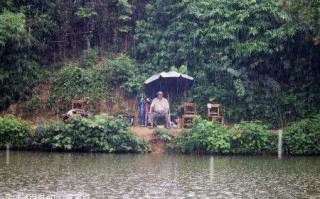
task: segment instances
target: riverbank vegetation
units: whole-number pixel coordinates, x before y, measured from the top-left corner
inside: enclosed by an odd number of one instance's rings
[[[137,65],[134,60],[126,55],[118,54],[117,57],[106,57],[109,55],[98,56],[98,51],[94,49],[89,50],[86,50],[84,56],[79,61],[81,62],[65,66],[61,69],[58,72],[51,80],[52,83],[51,90],[47,105],[51,108],[54,107],[57,112],[65,110],[70,106],[70,101],[73,99],[82,99],[87,98],[92,102],[87,105],[89,109],[94,110],[98,107],[97,102],[105,100],[113,104],[115,99],[114,93],[116,88],[122,89],[126,96],[130,97],[138,95],[142,89],[142,83],[143,78],[139,72]]]
[[[186,153],[204,153],[227,154],[255,154],[272,153],[276,153],[277,149],[277,134],[269,133],[267,130],[266,126],[261,124],[261,122],[242,122],[238,124],[233,125],[232,127],[221,125],[215,122],[208,121],[201,118],[198,118],[195,125],[193,129],[178,137],[177,143],[177,147],[181,152]]]
[[[12,116],[6,116],[0,117],[0,149],[4,149],[8,143],[12,149],[29,150],[52,151],[57,151],[100,152],[114,153],[123,152],[136,152],[141,153],[150,152],[150,146],[148,142],[130,132],[126,119],[120,116],[111,116],[104,114],[83,118],[78,118],[68,123],[57,122],[51,123],[47,123],[39,122],[35,130],[32,130],[31,125],[25,121]],[[205,154],[246,154],[250,155],[273,154],[277,153],[278,133],[267,130],[267,127],[260,122],[243,122],[229,126],[221,125],[198,117],[194,126],[191,130],[186,130],[178,137],[170,135],[166,129],[155,129],[155,136],[162,141],[166,143],[170,150],[180,153]],[[285,154],[290,155],[320,155],[320,116],[317,115],[294,123],[285,128],[283,134],[283,149]]]
[[[273,154],[277,153],[278,138],[278,134],[267,130],[266,125],[264,125],[260,122],[243,122],[229,126],[225,126],[199,118],[198,118],[194,127],[192,130],[186,132],[176,139],[176,148],[183,153],[193,153],[216,154]],[[320,118],[318,114],[316,116],[299,121],[290,125],[284,129],[283,136],[283,149],[285,154],[292,155],[320,155]]]
[[[1,149],[5,148],[7,144],[10,144],[10,147],[17,148],[21,148],[26,146],[26,141],[31,135],[31,129],[30,125],[26,121],[22,120],[10,115],[5,115],[7,116],[1,116],[0,119],[0,149]]]
[[[306,118],[298,122],[294,123],[289,126],[285,128],[284,140],[285,140],[284,144],[284,148],[287,153],[292,154],[296,154],[300,155],[305,154],[320,154],[320,116],[319,114],[308,118]]]
[[[135,99],[143,93],[142,87],[144,78],[158,72],[181,68],[196,80],[193,89],[189,94],[189,100],[197,102],[200,114],[204,114],[207,102],[218,101],[225,107],[225,116],[227,121],[235,123],[242,121],[260,120],[270,128],[283,127],[293,122],[318,113],[320,96],[318,91],[320,87],[319,55],[320,51],[319,38],[319,1],[313,0],[302,4],[300,1],[274,0],[260,1],[216,0],[186,1],[174,0],[152,1],[103,0],[99,1],[58,1],[54,0],[44,1],[27,1],[3,0],[0,4],[0,110],[5,111],[13,103],[22,103],[27,116],[51,111],[53,106],[56,115],[67,110],[71,98],[91,97],[93,110],[98,101],[115,102],[112,93],[114,88],[121,88],[126,95]],[[48,98],[41,98],[41,89],[36,90],[39,83],[49,84],[50,93]]]
[[[69,109],[71,99],[88,99],[87,110],[98,113],[102,104],[118,105],[119,112],[125,115],[133,114],[127,108],[138,109],[129,105],[122,105],[123,96],[116,98],[115,91],[120,89],[126,98],[136,101],[143,95],[143,80],[156,73],[171,70],[180,70],[195,78],[194,86],[185,99],[197,103],[199,114],[205,116],[207,102],[218,101],[224,108],[224,115],[227,123],[237,124],[230,128],[208,123],[201,119],[193,130],[180,139],[179,146],[183,152],[196,151],[231,153],[258,153],[268,151],[273,152],[273,137],[264,130],[287,127],[287,152],[291,154],[303,154],[318,153],[317,140],[315,134],[305,130],[301,126],[318,128],[310,124],[317,119],[307,119],[320,113],[320,55],[319,0],[312,0],[304,2],[296,0],[200,0],[196,1],[186,0],[138,1],[118,0],[80,1],[64,0],[31,1],[3,0],[0,4],[0,111],[2,115],[12,113],[34,122],[44,117],[47,112],[55,120]],[[47,124],[43,126],[54,145],[49,146],[39,144],[34,146],[63,150],[77,148],[67,132],[76,131],[74,124],[58,124]],[[98,147],[90,141],[88,145],[82,143],[82,150],[111,151],[120,149],[113,145],[113,141],[108,139],[108,146]],[[4,115],[1,122],[12,122],[20,128],[26,128],[18,119],[9,119]],[[125,139],[132,140],[129,134],[124,134]],[[21,114],[17,114],[13,107],[20,110]],[[240,121],[258,121],[262,123],[251,122],[245,123]],[[90,122],[85,119],[77,122],[83,123]],[[25,129],[21,136],[30,131]],[[204,134],[211,138],[206,141]],[[303,148],[307,144],[313,147]],[[162,133],[158,135],[166,139]],[[211,140],[219,140],[218,144]]]
[[[0,117],[0,141],[1,139],[0,148],[4,148],[8,143],[12,149],[38,150],[45,151],[60,151],[105,152],[113,153],[122,152],[148,152],[150,151],[148,143],[144,140],[134,135],[128,128],[128,124],[125,118],[109,116],[105,114],[103,114],[85,118],[78,118],[67,123],[58,122],[52,123],[39,123],[33,132],[30,127],[26,122],[11,116]]]

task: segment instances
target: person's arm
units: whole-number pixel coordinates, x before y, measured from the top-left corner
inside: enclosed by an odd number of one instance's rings
[[[166,101],[165,106],[165,113],[169,113],[169,103],[167,99],[166,99],[165,103]]]

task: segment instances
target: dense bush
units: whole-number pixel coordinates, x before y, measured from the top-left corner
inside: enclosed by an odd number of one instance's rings
[[[168,71],[172,65],[178,67],[184,64],[188,69],[188,74],[194,77],[196,81],[192,90],[192,100],[198,102],[200,112],[205,113],[207,104],[212,98],[222,103],[226,107],[225,114],[229,121],[236,123],[242,121],[259,120],[275,129],[320,110],[319,101],[320,76],[319,57],[320,49],[319,40],[312,41],[312,32],[320,32],[319,19],[319,0],[301,1],[296,0],[286,1],[266,0],[262,1],[242,0],[217,0],[177,1],[163,0],[161,1],[149,1],[145,9],[145,18],[136,22],[134,53],[135,57],[151,69],[162,71]]]
[[[115,89],[121,88],[126,96],[137,96],[142,91],[143,85],[143,79],[144,79],[138,71],[135,62],[127,56],[122,55],[116,58],[107,58],[99,63],[98,51],[95,49],[85,50],[82,62],[81,64],[69,65],[62,68],[59,72],[52,80],[52,86],[50,96],[47,102],[47,107],[53,107],[57,104],[59,108],[66,108],[62,106],[70,103],[71,99],[80,99],[88,97],[93,100],[99,101],[107,98],[111,99],[113,97],[109,94]]]
[[[27,31],[27,25],[28,17],[23,13],[18,13],[10,12],[11,9],[4,9],[4,5],[0,5],[0,110],[7,108],[11,104],[28,98],[32,92],[33,86],[37,84],[41,78],[41,71],[36,59],[35,58],[37,54],[35,48],[35,43],[32,39],[30,31]],[[0,4],[2,4],[2,0]]]
[[[105,77],[105,84],[111,88],[114,88],[119,86],[124,90],[127,95],[136,95],[140,92],[142,91],[143,82],[144,78],[139,71],[137,66],[134,60],[125,55],[120,55],[119,57],[112,59],[107,60],[107,61],[104,67],[105,69],[104,75]]]
[[[63,150],[84,151],[107,152],[145,152],[149,150],[147,142],[144,140],[135,136],[132,132],[128,131],[128,125],[125,119],[121,117],[117,117],[109,116],[105,114],[101,114],[90,118],[78,118],[69,123],[55,123],[47,125],[39,124],[32,144],[32,146],[37,149],[52,150]]]
[[[35,112],[39,111],[40,107],[40,102],[41,104],[40,98],[38,96],[34,96],[29,100],[27,101],[25,107],[25,111],[27,114],[31,114]]]
[[[99,60],[98,51],[99,53],[98,49],[90,49],[92,48],[85,50],[84,49],[83,53],[81,66],[84,68],[89,68],[93,67],[98,64]]]
[[[100,54],[96,49],[111,50],[110,54],[118,56],[120,51],[130,54],[139,62],[142,70],[136,72],[131,60],[120,56],[108,63],[110,81],[114,82],[117,87],[122,86],[125,92],[134,96],[141,90],[142,81],[136,74],[166,71],[175,66],[180,69],[185,66],[196,81],[192,93],[192,100],[197,102],[200,111],[206,112],[205,104],[212,99],[219,101],[226,107],[225,114],[229,121],[254,120],[258,119],[273,127],[280,127],[319,111],[320,67],[320,49],[319,0],[266,0],[262,1],[244,0],[180,0],[144,1],[110,0],[88,1],[84,0],[44,1],[33,0],[27,1],[1,0],[0,5],[0,109],[6,109],[11,104],[29,99],[33,88],[41,78],[41,70],[54,69],[69,58],[77,62],[82,50],[86,49],[80,62],[80,68],[89,69],[102,62]],[[85,82],[82,77],[74,80],[82,86],[81,91],[68,82],[60,87],[63,96],[73,95],[78,98],[91,92],[95,93],[91,97],[99,96],[91,88],[91,83],[97,76]],[[51,97],[47,105],[54,107],[53,101],[62,96],[58,94]]]
[[[198,118],[194,127],[192,130],[185,133],[179,138],[177,144],[178,148],[183,152],[210,153],[226,153],[230,152],[230,140],[231,136],[227,127],[205,120]]]
[[[272,134],[268,132],[266,126],[261,124],[257,122],[242,122],[234,125],[231,131],[232,138],[231,145],[232,151],[235,153],[245,153],[245,154],[249,153],[251,154],[265,152],[275,152],[276,150],[276,142],[273,141],[278,137],[274,134]]]
[[[173,138],[172,135],[169,134],[168,130],[159,128],[158,128],[156,129],[155,130],[155,137],[156,137],[161,140],[167,143],[169,143],[172,139]]]
[[[231,153],[240,154],[255,154],[265,152],[269,152],[274,153],[276,150],[276,135],[269,133],[264,125],[256,122],[242,122],[231,127],[224,126],[219,124],[198,118],[194,127],[191,131],[185,133],[180,137],[178,138],[177,145],[179,149],[183,152],[187,152],[189,153],[193,152],[200,153],[220,153],[227,154]]]
[[[51,98],[58,98],[60,102],[69,102],[73,99],[80,99],[85,97],[89,97],[93,99],[97,99],[101,98],[103,93],[104,93],[105,89],[103,82],[100,78],[101,77],[100,72],[92,69],[84,69],[77,66],[70,65],[63,68],[59,73],[53,80]]]
[[[10,148],[19,148],[24,147],[27,139],[30,135],[31,131],[30,127],[26,122],[11,115],[6,115],[1,117],[0,118],[0,148],[4,148],[8,143],[10,146]]]
[[[284,144],[284,149],[287,153],[292,154],[302,155],[303,154],[320,154],[320,116],[319,114],[311,118],[301,120],[292,124],[286,128],[284,130],[283,140]]]
[[[33,136],[30,126],[24,121],[13,116],[9,115],[0,117],[0,148],[5,148],[6,144],[10,144],[10,148],[20,148],[40,150],[67,151],[113,152],[146,152],[150,150],[148,143],[144,140],[136,136],[128,130],[128,124],[125,118],[110,116],[103,114],[93,117],[85,118],[78,118],[68,123],[55,123],[49,124],[39,123]],[[231,127],[225,126],[199,118],[197,118],[194,128],[184,133],[176,139],[172,139],[166,130],[156,129],[155,134],[158,138],[166,142],[175,143],[178,150],[184,153],[209,153],[232,154],[260,154],[265,152],[274,153],[277,151],[277,134],[268,132],[265,126],[258,122],[242,122]],[[320,114],[311,118],[302,120],[291,125],[284,129],[283,141],[284,145],[284,151],[289,154],[298,155],[303,155],[320,154]]]

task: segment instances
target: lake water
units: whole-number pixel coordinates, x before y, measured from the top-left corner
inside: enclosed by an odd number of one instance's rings
[[[174,198],[297,198],[320,198],[320,157],[286,157],[280,160],[276,157],[250,156],[206,156],[184,155],[152,154],[101,154],[79,153],[49,153],[27,152],[16,152],[10,151],[9,160],[5,151],[0,151],[0,198],[50,198]]]

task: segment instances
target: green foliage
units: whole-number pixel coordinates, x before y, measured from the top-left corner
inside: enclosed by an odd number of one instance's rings
[[[26,23],[26,16],[22,13],[13,13],[8,11],[4,11],[4,13],[0,13],[0,56],[1,54],[1,50],[6,43],[10,41],[18,42],[23,38],[26,33],[25,25]]]
[[[320,13],[319,9],[320,5],[320,1],[318,0],[311,0],[307,1],[293,0],[287,1],[289,0],[281,0],[280,3],[282,7],[290,12],[295,16],[294,20],[296,20],[295,23],[299,22],[307,26],[312,32],[314,36],[315,41],[319,43],[320,37],[320,26],[319,19]]]
[[[186,132],[178,139],[177,143],[177,147],[184,153],[211,153],[234,154],[259,154],[265,152],[274,153],[276,152],[277,136],[266,131],[266,126],[265,126],[255,122],[242,122],[231,127],[227,127],[216,123],[198,118],[194,127],[191,131]]]
[[[38,83],[41,78],[41,72],[37,63],[24,57],[20,58],[18,53],[15,55],[11,54],[10,60],[3,61],[5,62],[0,62],[0,77],[2,81],[0,81],[0,109],[7,107],[11,103],[21,100],[27,99],[30,94],[32,93],[32,89],[36,83]],[[15,58],[14,62],[12,59]]]
[[[94,52],[89,48],[92,46],[105,48],[107,46],[118,51],[129,50],[130,44],[128,40],[133,37],[128,34],[131,33],[134,26],[132,22],[133,7],[133,3],[126,0],[118,0],[84,1],[86,0],[74,1],[70,0],[62,1],[51,0],[45,1],[32,0],[28,1],[14,1],[8,0],[0,2],[0,109],[2,110],[8,107],[12,103],[28,99],[32,93],[32,88],[39,79],[39,65],[44,69],[50,67],[54,68],[67,58],[75,58],[79,56],[84,48],[88,50],[85,56],[84,67],[87,68],[95,63]],[[130,92],[136,87],[132,84],[126,87]]]
[[[188,74],[188,70],[186,65],[182,65],[178,68],[177,68],[174,66],[173,65],[170,69],[170,71],[173,71],[184,74]]]
[[[70,123],[65,124],[63,123],[55,123],[47,125],[39,124],[32,144],[34,148],[46,150],[81,151],[106,152],[145,152],[149,151],[149,146],[146,141],[140,138],[136,137],[133,133],[128,130],[128,125],[124,118],[120,117],[113,117],[105,114],[101,114],[93,117],[85,118],[79,118],[74,120]]]
[[[241,123],[234,125],[231,132],[232,137],[231,148],[232,148],[234,153],[251,154],[265,152],[272,152],[272,153],[276,152],[276,142],[273,141],[276,137],[276,136],[268,132],[266,126],[262,125],[261,123],[253,122],[241,122]]]
[[[109,85],[114,86],[120,85],[127,81],[130,78],[135,75],[136,67],[133,60],[128,57],[129,56],[124,55],[120,55],[120,56],[114,59],[108,59],[105,67],[106,69],[106,81]]]
[[[0,117],[0,148],[4,148],[8,143],[10,146],[10,148],[21,148],[25,146],[28,137],[29,137],[31,133],[31,129],[29,125],[24,121],[11,115],[7,115]]]
[[[26,25],[26,18],[25,14],[19,12],[15,13],[6,10],[0,14],[0,109],[6,108],[9,104],[26,98],[32,92],[32,88],[34,85],[40,78],[41,74],[38,63],[35,60],[34,54],[30,56],[30,53],[34,51],[29,50],[35,45],[31,42],[32,36],[27,32]]]
[[[143,92],[143,85],[144,77],[139,74],[136,74],[128,79],[125,83],[123,83],[121,87],[124,91],[127,96],[131,97],[133,96],[137,96]]]
[[[93,99],[104,99],[107,88],[110,94],[113,88],[121,87],[129,97],[139,96],[143,89],[143,80],[151,74],[172,69],[191,75],[195,78],[195,83],[191,92],[192,100],[197,102],[200,114],[205,114],[207,103],[213,99],[223,104],[227,121],[234,122],[259,120],[271,127],[281,127],[313,114],[319,113],[320,107],[319,101],[320,77],[319,56],[320,52],[319,37],[319,0],[302,1],[298,0],[267,0],[263,1],[243,0],[169,0],[155,1],[101,0],[97,1],[89,0],[66,0],[62,1],[52,0],[41,1],[37,0],[22,1],[0,0],[0,109],[3,110],[13,103],[28,100],[33,93],[32,88],[41,80],[42,72],[48,68],[54,69],[67,59],[76,59],[83,55],[77,70],[61,69],[61,73],[82,76],[72,79],[74,83],[58,76],[53,79],[53,91],[47,104],[52,107],[69,102],[71,98],[89,97]],[[108,49],[114,59],[100,60],[97,49]],[[118,55],[125,52],[134,56],[134,60],[125,55]]]
[[[83,63],[83,68],[81,68],[77,65],[70,65],[62,68],[53,80],[52,91],[50,98],[50,105],[55,101],[61,104],[69,104],[71,99],[81,99],[85,97],[88,97],[95,100],[104,99],[108,93],[119,87],[123,89],[125,94],[129,96],[134,96],[142,92],[143,78],[139,73],[136,65],[132,59],[124,55],[117,58],[105,60],[106,64],[98,64],[98,51],[94,49],[89,49],[84,52]]]
[[[99,58],[98,53],[99,53],[98,49],[93,49],[89,48],[91,49],[85,50],[83,52],[83,62],[82,66],[85,68],[91,68],[98,64]]]
[[[320,48],[313,46],[310,31],[304,26],[298,24],[294,14],[283,9],[272,0],[260,1],[217,0],[183,1],[166,0],[149,2],[145,9],[146,16],[143,20],[137,21],[137,26],[135,34],[137,40],[134,50],[135,57],[158,71],[167,70],[172,66],[178,66],[185,65],[188,69],[188,74],[194,77],[196,81],[192,95],[195,101],[199,104],[200,112],[205,112],[205,105],[212,97],[228,108],[225,113],[228,119],[233,122],[238,122],[242,120],[261,120],[269,126],[278,127],[303,117],[319,109],[319,105],[315,99],[319,99],[319,95],[314,92],[320,88],[318,79],[319,75],[317,54]],[[306,7],[312,7],[317,10],[314,1],[310,1]],[[297,100],[289,102],[285,100],[289,96],[295,96]],[[307,88],[301,88],[302,84]]]
[[[80,7],[79,10],[74,14],[78,16],[78,17],[85,18],[89,18],[94,16],[98,14],[90,8],[88,7]]]
[[[171,141],[172,139],[172,137],[166,129],[157,128],[156,130],[155,128],[155,136],[161,140],[167,143]]]
[[[35,113],[33,112],[38,112],[38,111],[40,108],[40,101],[39,97],[35,96],[34,95],[31,99],[26,102],[25,110],[27,113],[28,114]]]
[[[284,145],[284,149],[288,154],[302,155],[309,154],[307,155],[314,154],[320,154],[320,116],[319,114],[309,118],[307,118],[294,123],[284,129],[283,139]]]
[[[125,55],[120,55],[120,56],[114,59],[109,59],[106,64],[104,73],[106,85],[107,85],[111,88],[115,88],[119,86],[122,88],[127,95],[132,96],[139,94],[142,90],[143,82],[144,78],[139,71],[136,64],[133,59],[132,59]]]
[[[177,144],[178,148],[184,153],[186,152],[191,153],[191,152],[202,153],[229,153],[231,149],[230,142],[230,136],[228,132],[229,130],[227,127],[199,118],[196,121],[194,128],[190,131],[186,132],[178,139]]]
[[[29,34],[31,34],[33,38],[32,40],[35,44],[36,47],[37,45],[37,50],[39,50],[39,52],[47,52],[48,48],[49,48],[48,43],[48,38],[52,35],[54,34],[58,27],[56,22],[52,20],[52,17],[47,13],[43,13],[39,14],[38,12],[32,19],[32,23],[29,28]],[[41,60],[46,60],[51,59],[48,57],[44,57],[42,58],[46,58]],[[36,52],[32,52],[33,55]]]
[[[102,78],[101,73],[97,70],[91,68],[85,69],[75,66],[70,65],[62,68],[58,74],[54,79],[52,85],[51,100],[56,99],[58,103],[62,104],[69,104],[72,99],[82,99],[86,97],[93,99],[101,99],[106,90]]]
[[[117,134],[113,135],[109,138],[109,142],[112,147],[111,150],[115,152],[146,152],[150,151],[150,149],[147,141],[146,141],[141,138],[139,138],[132,133],[132,132],[125,131],[121,131]]]

